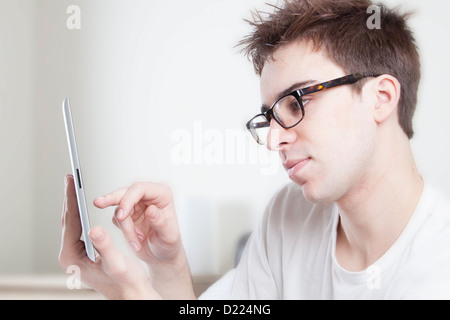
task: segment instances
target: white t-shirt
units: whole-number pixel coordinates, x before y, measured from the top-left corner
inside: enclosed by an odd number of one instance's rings
[[[276,194],[267,208],[262,222],[253,232],[247,244],[238,267],[229,272],[202,295],[199,299],[370,299],[450,299],[450,202],[442,195],[426,184],[418,205],[411,219],[401,235],[393,245],[378,261],[362,272],[350,272],[342,268],[335,258],[336,232],[339,219],[338,209],[335,204],[325,205],[309,203],[305,200],[301,188],[291,182]]]

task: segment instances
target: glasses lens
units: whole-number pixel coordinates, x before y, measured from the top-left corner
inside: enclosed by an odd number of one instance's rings
[[[270,129],[270,124],[267,119],[264,115],[259,115],[252,119],[247,125],[248,130],[249,130],[253,137],[257,142],[258,143],[262,145],[265,145],[267,141],[267,137]]]
[[[303,110],[297,99],[291,95],[283,98],[277,102],[273,109],[273,114],[277,121],[285,127],[289,128],[298,124],[302,120],[303,116]]]

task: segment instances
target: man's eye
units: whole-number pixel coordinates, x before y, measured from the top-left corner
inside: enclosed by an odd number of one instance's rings
[[[289,106],[291,112],[297,112],[300,108],[299,103],[295,100],[296,101],[292,101]]]
[[[304,107],[308,104],[310,100],[308,99],[304,99],[306,100],[302,100],[302,103]]]

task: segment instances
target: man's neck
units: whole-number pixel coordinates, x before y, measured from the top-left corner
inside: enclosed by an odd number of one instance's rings
[[[403,150],[399,149],[393,153],[391,158],[382,160],[366,175],[363,180],[342,198],[337,201],[340,217],[337,233],[336,250],[336,256],[341,266],[350,271],[362,271],[379,259],[395,242],[401,234],[412,216],[421,196],[424,184],[415,164],[409,143],[403,145]]]

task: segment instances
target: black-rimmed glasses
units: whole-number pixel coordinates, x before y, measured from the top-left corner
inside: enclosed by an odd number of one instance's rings
[[[246,125],[246,126],[258,144],[263,145],[267,144],[267,138],[270,128],[270,122],[273,118],[282,128],[289,129],[295,127],[303,120],[305,113],[302,97],[306,95],[343,85],[353,84],[364,78],[371,77],[377,77],[380,75],[372,74],[368,74],[356,73],[319,84],[305,88],[296,90],[283,96],[276,101],[269,110],[252,118]]]

